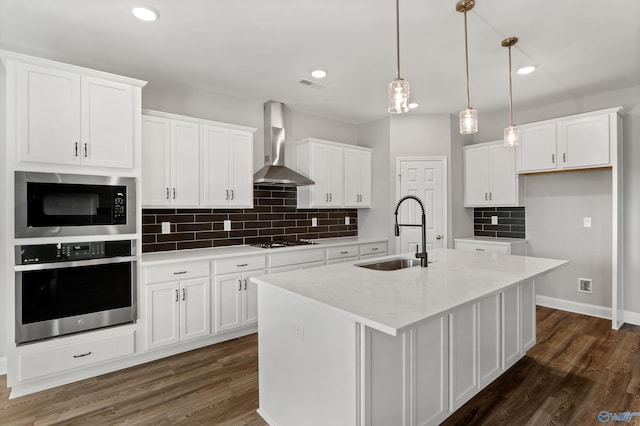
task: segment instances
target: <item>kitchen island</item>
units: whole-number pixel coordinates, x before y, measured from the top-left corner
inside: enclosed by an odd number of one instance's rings
[[[564,265],[567,261],[445,249],[429,250],[429,267],[418,266],[391,271],[373,270],[357,266],[370,262],[356,262],[262,276],[251,278],[258,286],[260,415],[272,425],[391,425],[438,424],[520,359],[535,342],[535,279]]]

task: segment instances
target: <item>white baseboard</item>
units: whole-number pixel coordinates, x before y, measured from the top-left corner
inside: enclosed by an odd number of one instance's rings
[[[625,323],[631,324],[633,325],[640,326],[640,313],[636,312],[628,311],[624,311],[623,314],[623,318]]]
[[[7,373],[7,358],[5,357],[0,357],[0,375],[8,374]]]
[[[597,305],[588,304],[562,299],[540,295],[536,295],[536,304],[541,306],[587,315],[611,320],[612,317],[610,308]],[[640,318],[640,314],[638,314],[639,320]],[[625,315],[625,321],[626,319],[626,313]]]

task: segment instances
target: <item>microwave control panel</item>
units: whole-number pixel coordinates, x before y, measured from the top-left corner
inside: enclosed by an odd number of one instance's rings
[[[124,190],[119,190],[115,192],[113,200],[114,200],[113,213],[114,223],[119,224],[126,223],[126,205],[125,201],[126,197]]]

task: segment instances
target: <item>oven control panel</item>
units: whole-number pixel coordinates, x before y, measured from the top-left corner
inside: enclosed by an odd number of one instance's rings
[[[15,259],[22,264],[47,263],[52,262],[82,260],[105,258],[123,256],[128,256],[132,253],[130,240],[122,241],[103,241],[33,245],[19,247],[19,259]]]

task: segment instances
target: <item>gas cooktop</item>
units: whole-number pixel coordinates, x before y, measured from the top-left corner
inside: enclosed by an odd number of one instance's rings
[[[316,242],[312,240],[304,239],[298,239],[294,240],[281,240],[265,241],[255,242],[250,245],[263,248],[276,248],[289,247],[303,245],[315,244]]]

